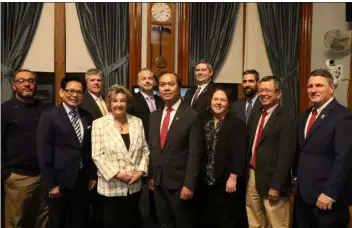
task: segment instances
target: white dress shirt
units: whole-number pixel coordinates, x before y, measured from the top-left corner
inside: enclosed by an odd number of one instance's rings
[[[170,114],[170,119],[168,128],[169,130],[169,126],[170,127],[176,113],[181,103],[181,99],[179,99],[175,104],[170,107],[173,109]],[[162,124],[167,113],[167,111],[168,107],[166,106],[165,105],[162,115],[160,127],[160,130],[161,132]]]
[[[211,81],[210,79],[208,82],[204,84],[197,87],[197,90],[200,86],[200,91],[198,95],[198,99],[200,95],[208,85]],[[194,97],[196,93],[195,92],[192,98],[191,103],[192,105],[193,103]]]

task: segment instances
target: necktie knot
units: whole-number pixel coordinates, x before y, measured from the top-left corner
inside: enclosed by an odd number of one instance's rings
[[[167,113],[168,111],[170,113],[173,109],[170,107],[168,107],[167,109]]]
[[[76,117],[77,114],[76,110],[72,110],[68,113],[73,117]]]
[[[265,117],[266,117],[268,113],[267,112],[265,109],[262,113],[262,116]]]
[[[315,110],[312,110],[312,115],[317,116],[318,112],[317,113],[317,109],[313,109]]]

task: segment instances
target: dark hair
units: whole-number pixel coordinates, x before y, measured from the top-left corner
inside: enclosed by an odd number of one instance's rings
[[[211,107],[211,101],[214,95],[217,91],[223,91],[225,94],[228,100],[229,106],[229,107],[228,111],[230,111],[232,104],[232,93],[230,89],[223,86],[218,85],[214,90],[213,88],[211,95],[210,94],[208,101],[207,110],[211,115],[212,113],[212,111],[210,105]]]
[[[278,77],[274,76],[266,76],[260,80],[259,83],[263,82],[272,81],[270,80],[274,81],[274,84],[275,90],[279,91],[282,90],[281,85],[281,81]]]
[[[66,76],[62,79],[61,84],[61,89],[66,89],[67,82],[68,83],[72,81],[78,82],[82,84],[83,90],[84,93],[86,89],[86,85],[82,79],[78,76]]]
[[[12,82],[14,82],[17,74],[23,72],[27,72],[32,74],[35,78],[36,81],[37,79],[37,74],[34,72],[30,70],[26,69],[20,69],[16,71],[15,71],[12,77]]]
[[[208,60],[202,59],[196,63],[195,68],[200,64],[206,64],[207,66],[207,70],[208,68],[209,72],[213,72],[213,66],[209,63],[211,62],[206,61]]]
[[[328,80],[329,85],[333,84],[334,82],[333,76],[331,74],[328,70],[322,69],[316,69],[311,72],[309,77],[319,76],[323,77]]]
[[[162,76],[166,74],[171,74],[175,76],[176,78],[177,83],[179,88],[181,89],[182,85],[182,81],[180,77],[176,73],[166,72],[162,72],[161,75],[157,78],[157,82],[159,86],[159,81]]]
[[[243,72],[243,76],[247,74],[253,74],[255,76],[255,80],[258,82],[260,78],[259,75],[259,73],[254,69],[249,69],[251,70],[247,70]]]

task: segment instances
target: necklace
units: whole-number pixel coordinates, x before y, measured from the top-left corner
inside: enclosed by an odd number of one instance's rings
[[[117,129],[121,132],[123,131],[123,127],[121,126]]]
[[[120,132],[121,132],[125,129],[123,127],[127,122],[127,121],[122,124],[119,126],[117,126],[117,121],[115,121],[115,124],[119,131]]]

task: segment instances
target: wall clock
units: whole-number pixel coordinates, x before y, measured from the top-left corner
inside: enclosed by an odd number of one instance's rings
[[[153,71],[156,76],[158,76],[163,72],[174,72],[175,51],[175,24],[176,20],[175,9],[176,3],[148,3],[147,20],[147,66]]]

